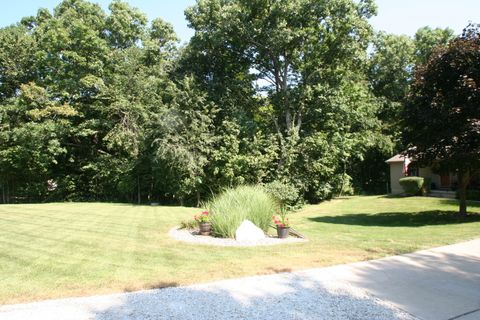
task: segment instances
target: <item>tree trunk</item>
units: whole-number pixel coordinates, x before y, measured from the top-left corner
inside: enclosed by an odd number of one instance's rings
[[[279,125],[277,119],[274,119],[274,122],[277,133],[278,142],[280,149],[280,151],[281,153],[277,163],[277,170],[281,172],[283,168],[284,164],[284,159],[286,159],[286,154],[284,142],[284,138]]]
[[[157,201],[157,199],[154,199],[153,193],[154,187],[153,177],[150,177],[151,181],[150,183],[150,187],[148,197],[148,199],[151,203],[152,199],[153,201]]]
[[[467,191],[467,187],[469,183],[470,178],[469,171],[467,170],[460,170],[458,174],[458,181],[459,187],[458,191],[459,197],[459,214],[462,218],[467,216],[467,203],[466,199]]]
[[[9,204],[10,204],[10,185],[8,180],[7,179],[7,184],[6,199],[6,203]]]
[[[200,207],[201,200],[201,196],[199,191],[197,189],[196,193],[197,203],[197,207]]]
[[[138,204],[141,204],[141,198],[140,183],[140,178],[141,177],[137,176],[137,196]]]
[[[344,160],[343,165],[342,181],[341,188],[339,193],[339,197],[342,197],[345,183],[346,169],[346,163]]]

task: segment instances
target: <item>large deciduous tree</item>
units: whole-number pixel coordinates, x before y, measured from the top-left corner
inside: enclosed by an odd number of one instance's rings
[[[458,175],[458,189],[460,201],[459,213],[465,216],[467,212],[466,201],[466,190],[470,177],[480,169],[480,34],[478,26],[469,26],[464,31],[462,35],[451,41],[447,48],[439,49],[432,54],[426,64],[418,67],[415,76],[404,115],[405,126],[404,139],[408,147],[408,154],[416,159],[420,165],[430,165],[437,162],[444,170],[456,171]]]
[[[123,1],[113,0],[107,13],[98,5],[85,0],[64,0],[52,11],[41,8],[35,16],[25,18],[16,25],[0,29],[0,177],[1,201],[84,200],[179,202],[195,204],[226,187],[238,184],[280,182],[295,186],[308,201],[317,201],[356,190],[384,191],[384,175],[378,173],[393,145],[390,138],[395,132],[396,118],[411,80],[411,69],[416,56],[429,56],[432,44],[445,41],[446,32],[425,28],[413,42],[408,38],[380,34],[375,40],[372,55],[367,55],[373,32],[367,20],[376,12],[373,0],[200,0],[185,12],[195,34],[187,45],[179,49],[172,26],[158,18],[149,23],[144,14]]]
[[[372,52],[369,61],[369,79],[375,96],[381,100],[382,106],[379,110],[378,116],[384,123],[384,133],[393,137],[398,147],[400,147],[401,141],[400,137],[401,127],[400,123],[402,110],[405,103],[408,91],[413,79],[413,75],[415,64],[420,65],[425,63],[433,51],[439,47],[446,47],[449,41],[453,39],[453,30],[448,28],[444,29],[437,28],[433,29],[429,27],[421,27],[416,33],[413,39],[404,35],[399,35],[389,34],[382,32],[377,33],[373,41]]]
[[[196,32],[187,51],[188,55],[188,66],[194,65],[193,72],[217,98],[217,102],[223,111],[220,115],[242,120],[241,127],[251,129],[250,136],[260,130],[275,137],[277,146],[276,173],[266,179],[293,179],[314,201],[344,190],[343,184],[348,184],[348,170],[353,159],[362,158],[365,146],[376,141],[371,139],[377,126],[374,113],[377,105],[369,91],[365,75],[366,65],[366,51],[372,32],[368,19],[376,12],[372,1],[331,0],[254,1],[238,0],[231,1],[202,0],[187,11],[187,18]],[[219,96],[238,97],[238,99],[227,101]],[[248,110],[250,114],[243,112],[243,118],[238,116],[239,110]]]
[[[145,168],[144,155],[151,156],[152,123],[167,103],[173,84],[168,78],[174,52],[176,37],[170,25],[156,18],[149,26],[145,15],[124,2],[115,0],[110,5],[110,14],[105,13],[100,6],[83,0],[64,0],[51,12],[43,8],[33,17],[24,18],[19,25],[0,29],[0,187],[5,194],[5,203],[12,193],[18,199],[36,200],[39,196],[54,199],[140,200],[142,191],[147,199],[152,193],[153,180],[158,179],[150,168]],[[57,186],[56,190],[48,191],[47,180],[53,180]]]
[[[446,47],[451,40],[455,37],[454,30],[450,28],[444,28],[446,29],[438,28],[433,28],[426,26],[417,30],[414,37],[415,49],[415,60],[416,64],[425,64],[434,50],[438,47]]]
[[[402,113],[410,86],[413,80],[413,75],[415,64],[420,64],[425,62],[436,47],[445,47],[453,37],[453,31],[449,29],[422,27],[416,33],[414,39],[404,35],[389,34],[381,31],[374,38],[371,49],[368,74],[370,83],[374,94],[381,104],[377,114],[378,118],[382,121],[382,129],[385,139],[368,150],[367,155],[367,160],[360,164],[355,174],[356,182],[362,183],[362,189],[367,191],[384,192],[388,179],[388,165],[383,161],[394,153],[404,150],[401,137],[402,127]]]

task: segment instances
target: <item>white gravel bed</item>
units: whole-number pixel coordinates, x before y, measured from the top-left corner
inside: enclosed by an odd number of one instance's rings
[[[267,237],[264,239],[257,241],[238,241],[234,239],[228,238],[217,238],[209,236],[202,236],[193,231],[176,227],[169,231],[169,235],[173,238],[177,240],[189,243],[201,244],[205,245],[224,246],[249,247],[254,246],[265,246],[304,242],[308,241],[307,239],[303,239],[291,236],[285,239],[281,239],[276,237]]]
[[[183,287],[160,289],[102,296],[54,300],[20,305],[0,306],[0,320],[41,320],[45,319],[52,320],[60,319],[65,320],[107,320],[184,319],[188,320],[223,319],[243,319],[288,320],[292,319],[337,320],[418,320],[412,316],[370,295],[365,291],[338,280],[333,280],[328,270],[332,268],[325,268],[300,272],[251,277]]]

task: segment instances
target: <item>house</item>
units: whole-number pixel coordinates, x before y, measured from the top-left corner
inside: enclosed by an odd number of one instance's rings
[[[455,173],[448,173],[440,174],[432,172],[430,167],[419,168],[413,163],[411,159],[400,154],[399,153],[386,161],[390,167],[390,189],[392,194],[399,194],[403,193],[403,189],[399,183],[399,179],[406,176],[419,176],[430,180],[431,184],[432,195],[444,197],[455,197],[455,193],[453,190],[455,189],[457,182],[457,177]]]

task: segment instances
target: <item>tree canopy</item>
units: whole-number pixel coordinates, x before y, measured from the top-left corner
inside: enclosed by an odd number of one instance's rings
[[[197,205],[225,187],[243,184],[270,184],[287,186],[306,201],[314,202],[353,192],[384,192],[388,168],[383,161],[401,146],[399,118],[413,78],[414,63],[427,58],[435,47],[448,41],[452,31],[423,28],[414,39],[374,32],[368,19],[377,13],[373,0],[248,0],[200,0],[186,11],[186,18],[195,32],[188,44],[180,47],[172,25],[160,19],[148,20],[146,15],[121,0],[112,1],[107,12],[87,0],[64,0],[52,11],[40,9],[35,16],[23,18],[19,23],[0,29],[0,186],[2,202],[71,200],[179,203]]]
[[[274,145],[276,172],[267,176],[267,180],[287,180],[294,184],[312,199],[322,199],[342,192],[350,186],[351,161],[362,158],[365,149],[377,139],[379,124],[375,116],[377,104],[369,89],[365,73],[367,54],[366,50],[373,33],[367,19],[375,13],[375,7],[371,1],[318,1],[296,0],[287,2],[283,1],[201,1],[187,11],[187,18],[196,32],[191,41],[191,50],[184,56],[185,64],[198,66],[194,74],[221,104],[228,95],[236,97],[249,94],[249,110],[253,115],[253,119],[239,119],[243,124],[245,120],[251,122],[245,128],[260,130],[269,136]],[[224,112],[221,117],[237,118],[238,111],[234,108],[229,112]]]
[[[440,169],[457,172],[459,177],[460,213],[466,214],[465,192],[471,175],[480,170],[480,96],[478,87],[480,82],[480,34],[478,26],[470,26],[464,30],[463,34],[455,39],[445,48],[439,48],[431,55],[426,64],[418,67],[415,76],[415,80],[404,113],[405,125],[404,138],[408,148],[409,155],[413,156],[420,165],[430,165],[437,163]]]

